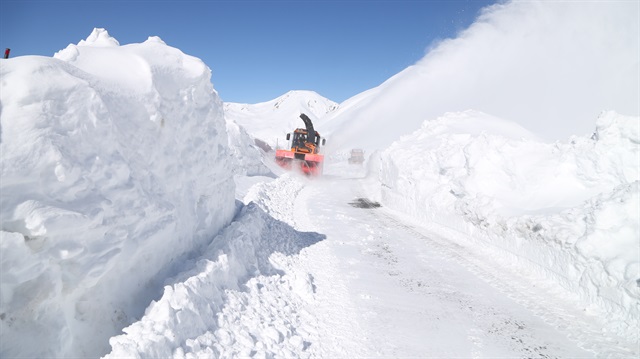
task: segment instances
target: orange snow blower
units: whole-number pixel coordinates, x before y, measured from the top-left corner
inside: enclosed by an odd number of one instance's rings
[[[326,141],[316,132],[310,119],[307,115],[301,113],[300,118],[304,121],[306,128],[297,128],[293,133],[293,137],[290,150],[277,150],[275,156],[276,163],[282,167],[287,169],[298,168],[307,175],[318,175],[322,173],[322,167],[324,159],[323,155],[319,154],[319,148],[321,144],[324,145]],[[288,133],[286,137],[287,141],[291,140],[291,133]]]

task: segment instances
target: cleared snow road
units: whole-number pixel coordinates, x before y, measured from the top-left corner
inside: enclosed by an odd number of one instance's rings
[[[296,230],[325,234],[327,239],[303,250],[303,259],[289,269],[295,272],[309,272],[315,287],[314,299],[305,309],[315,321],[316,330],[306,352],[312,356],[335,357],[590,357],[600,356],[584,349],[599,341],[598,334],[582,327],[574,329],[573,314],[548,305],[541,290],[522,292],[517,283],[509,284],[509,273],[499,274],[479,257],[465,248],[397,218],[393,213],[383,208],[362,208],[361,191],[358,180],[326,177],[320,180],[311,181],[298,193],[293,213]]]
[[[237,179],[238,195],[247,204],[233,224],[223,231],[188,271],[179,275],[159,300],[151,305],[142,319],[124,330],[126,334],[110,339],[113,350],[108,358],[130,357],[219,358],[367,358],[378,357],[401,358],[499,358],[629,358],[638,356],[615,339],[603,334],[602,327],[549,282],[523,280],[519,272],[498,266],[495,255],[442,229],[410,221],[384,207],[376,207],[366,200],[366,182],[358,179],[327,176],[311,180],[286,174],[277,178],[259,177]]]

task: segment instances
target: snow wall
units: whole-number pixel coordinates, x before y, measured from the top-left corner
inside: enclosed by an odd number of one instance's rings
[[[419,130],[398,140],[380,154],[377,170],[381,183],[379,198],[384,205],[428,223],[435,223],[466,235],[465,240],[475,241],[495,254],[494,259],[517,269],[520,274],[532,276],[533,282],[551,279],[584,303],[584,310],[607,320],[604,331],[613,331],[637,343],[640,317],[640,118],[604,111],[596,122],[593,136],[572,137],[566,142],[545,143],[537,141],[518,126],[480,112],[468,111],[446,114],[434,121],[426,121]]]
[[[2,334],[1,357],[98,357],[109,351],[108,339],[142,316],[148,303],[162,294],[164,278],[194,249],[203,248],[233,217],[235,210],[234,187],[222,104],[210,81],[210,70],[201,60],[191,57],[153,37],[142,43],[122,46],[103,29],[95,29],[89,38],[56,53],[54,57],[25,56],[4,60],[0,69],[1,179],[1,262],[0,330]]]

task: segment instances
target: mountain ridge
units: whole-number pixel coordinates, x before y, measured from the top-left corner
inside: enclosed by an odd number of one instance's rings
[[[313,91],[303,90],[292,90],[272,100],[256,104],[236,103],[229,102],[224,104],[225,118],[242,126],[250,136],[257,140],[264,142],[275,149],[285,142],[286,134],[303,125],[302,121],[299,117],[301,113],[307,114],[312,120],[318,131],[322,134],[322,119],[327,115],[335,111],[341,106],[337,103],[330,100]]]

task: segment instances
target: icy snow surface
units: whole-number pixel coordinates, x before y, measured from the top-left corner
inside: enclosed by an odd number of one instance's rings
[[[640,291],[640,118],[625,107],[636,89],[583,98],[583,81],[566,82],[562,96],[551,94],[541,109],[612,105],[611,95],[622,105],[598,108],[599,115],[570,114],[581,126],[574,135],[551,143],[530,124],[538,122],[510,111],[538,98],[522,76],[505,88],[523,91],[514,103],[487,92],[477,107],[439,102],[433,76],[450,79],[445,64],[450,48],[468,50],[486,43],[485,34],[515,28],[530,34],[536,23],[562,18],[563,30],[587,23],[597,9],[612,26],[594,38],[594,42],[572,43],[570,49],[587,69],[601,69],[591,87],[627,89],[628,74],[637,74],[637,63],[626,66],[626,44],[637,50],[636,22],[617,6],[634,8],[632,3],[584,4],[586,11],[567,14],[565,5],[533,1],[494,6],[468,31],[383,85],[337,105],[313,92],[294,91],[266,104],[222,104],[212,85],[207,65],[152,36],[142,43],[121,45],[102,28],[51,57],[26,56],[1,61],[0,82],[0,221],[0,357],[138,357],[142,358],[251,357],[347,358],[356,357],[639,357],[638,334]],[[318,131],[328,139],[324,177],[309,178],[279,169],[257,139],[270,145],[301,124],[300,112],[310,114]],[[598,61],[614,58],[625,66],[591,66],[589,55],[621,28],[632,29],[614,40]],[[355,146],[366,148],[365,165],[348,165],[346,155]],[[553,83],[553,62],[544,61],[530,72]],[[476,85],[474,66],[457,60],[452,68]],[[501,36],[489,36],[492,50],[516,46]],[[534,31],[538,51],[558,42],[546,41]],[[507,67],[502,79],[524,74]],[[432,96],[439,105],[425,113]]]

